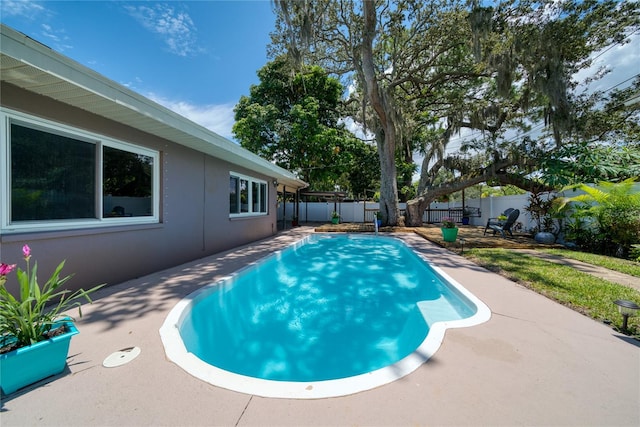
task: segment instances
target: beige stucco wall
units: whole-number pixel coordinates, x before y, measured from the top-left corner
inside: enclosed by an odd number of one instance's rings
[[[276,195],[274,187],[269,185],[269,215],[230,220],[228,194],[230,170],[272,182],[270,177],[260,175],[188,148],[52,100],[3,83],[1,88],[1,106],[39,117],[159,151],[161,160],[160,209],[160,224],[133,225],[46,232],[13,233],[0,235],[0,261],[24,267],[21,252],[22,245],[29,244],[39,264],[39,276],[41,284],[61,260],[67,259],[63,273],[75,273],[69,284],[71,288],[87,287],[104,282],[112,284],[160,270],[231,248],[272,235],[276,230]],[[15,290],[15,275],[10,275],[7,285],[10,290]]]

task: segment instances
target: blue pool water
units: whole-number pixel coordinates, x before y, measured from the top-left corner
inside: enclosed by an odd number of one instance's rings
[[[320,236],[315,234],[303,244],[289,248],[245,270],[227,283],[199,296],[177,326],[187,351],[209,364],[240,375],[276,381],[322,381],[349,377],[373,371],[394,364],[414,351],[425,339],[433,323],[468,318],[476,313],[477,307],[457,290],[447,284],[437,273],[402,242],[396,239],[378,236],[352,235]]]

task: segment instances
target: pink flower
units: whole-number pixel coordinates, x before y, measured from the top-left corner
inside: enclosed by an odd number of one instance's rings
[[[25,244],[22,249],[23,253],[24,259],[28,261],[30,257],[30,248],[29,246]]]
[[[13,270],[16,266],[16,264],[10,265],[4,263],[0,263],[0,276],[5,276]]]

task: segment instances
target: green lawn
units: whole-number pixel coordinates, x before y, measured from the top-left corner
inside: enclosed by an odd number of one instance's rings
[[[548,249],[542,251],[544,252],[569,258],[606,268],[630,275],[637,277],[640,277],[640,263],[601,255],[563,249]]]
[[[501,249],[482,249],[478,248],[465,251],[464,255],[476,263],[490,270],[500,274],[577,311],[599,321],[609,320],[616,326],[620,327],[622,320],[613,301],[619,299],[624,299],[633,301],[640,305],[640,292],[634,289],[607,281],[576,270],[572,267],[556,264],[518,252]],[[640,336],[640,317],[629,318],[629,329],[636,337]]]

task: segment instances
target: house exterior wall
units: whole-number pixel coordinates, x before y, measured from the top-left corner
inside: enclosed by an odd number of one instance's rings
[[[2,233],[0,237],[0,260],[24,268],[21,247],[28,243],[39,268],[39,279],[42,284],[61,260],[67,259],[63,273],[75,275],[69,283],[69,289],[85,288],[101,283],[114,284],[267,237],[276,231],[276,189],[268,184],[268,215],[238,218],[229,218],[229,176],[231,171],[271,182],[271,178],[236,166],[205,154],[90,113],[4,83],[0,89],[2,93],[1,106],[30,115],[158,151],[160,155],[160,199],[159,222],[154,224],[120,225],[71,230]],[[8,289],[13,292],[17,289],[15,279],[7,282]]]

